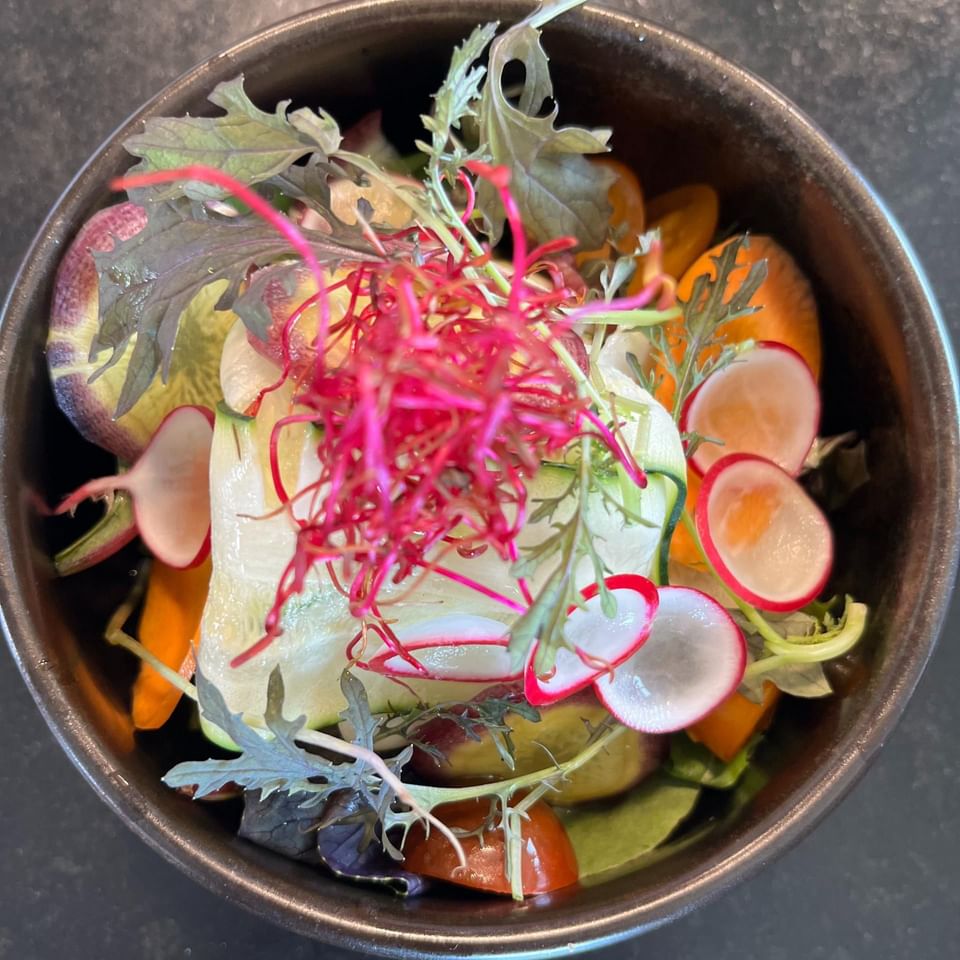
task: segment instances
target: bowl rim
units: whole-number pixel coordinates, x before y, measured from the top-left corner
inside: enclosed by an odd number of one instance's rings
[[[945,431],[939,463],[943,470],[938,537],[930,546],[928,593],[915,618],[917,642],[898,662],[902,669],[879,693],[879,712],[856,723],[830,754],[833,764],[816,783],[806,783],[789,809],[775,811],[757,823],[734,853],[709,859],[704,867],[673,883],[658,898],[585,915],[572,904],[563,922],[551,911],[548,923],[525,922],[479,934],[454,926],[435,934],[409,923],[400,931],[382,928],[375,917],[357,922],[291,886],[277,881],[269,870],[247,863],[245,872],[236,874],[228,863],[195,846],[194,833],[156,814],[116,774],[102,746],[91,735],[43,657],[43,644],[22,601],[5,522],[0,533],[0,625],[28,689],[59,744],[95,790],[134,832],[193,879],[259,915],[326,942],[390,957],[499,956],[535,957],[594,949],[664,924],[752,876],[772,858],[785,852],[818,823],[857,782],[900,718],[936,644],[952,593],[960,547],[960,517],[956,511],[960,438],[956,429]],[[891,213],[840,149],[794,104],[759,77],[705,47],[655,23],[591,3],[570,15],[589,20],[594,28],[651,35],[677,55],[723,76],[729,88],[758,99],[784,117],[790,134],[804,140],[832,167],[831,174],[870,224],[879,247],[901,270],[901,295],[917,309],[912,318],[923,344],[931,382],[940,387],[939,401],[955,427],[960,400],[956,368],[947,332],[930,286],[910,244]],[[90,157],[60,196],[28,249],[8,295],[0,321],[0,397],[6,397],[14,373],[10,360],[11,340],[24,325],[36,279],[83,208],[105,189],[98,171],[123,133],[158,111],[166,100],[190,91],[208,91],[219,72],[239,72],[236,62],[304,33],[350,17],[422,16],[449,8],[443,0],[341,0],[270,25],[186,71],[126,119]],[[502,0],[490,14],[520,15],[530,7],[528,0]],[[5,449],[9,424],[0,417],[0,449]],[[0,515],[18,508],[4,493]]]

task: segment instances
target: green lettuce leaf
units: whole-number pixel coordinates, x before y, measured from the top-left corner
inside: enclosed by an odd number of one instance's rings
[[[770,681],[784,693],[801,698],[821,698],[831,695],[833,690],[821,662],[789,662],[769,670],[755,677],[745,677],[739,689],[740,693],[755,703],[761,703],[763,698],[763,681]],[[757,644],[748,639],[748,644],[752,650],[762,650],[762,641]],[[756,659],[762,658],[757,654]]]
[[[327,156],[338,148],[341,139],[338,125],[327,113],[301,108],[288,114],[289,100],[278,103],[273,114],[259,110],[245,93],[243,76],[216,86],[208,99],[225,112],[221,117],[161,117],[147,120],[143,132],[127,139],[124,145],[128,152],[142,160],[134,169],[136,173],[177,168],[192,164],[201,164],[219,169],[248,185],[261,182],[282,171],[306,155],[317,153]],[[225,191],[213,185],[192,181],[152,191],[150,197],[167,199],[184,195],[197,200],[219,199],[226,195]]]
[[[90,355],[109,349],[112,355],[100,369],[100,374],[121,359],[131,338],[136,336],[115,416],[121,416],[133,406],[160,370],[165,381],[168,377],[181,316],[196,294],[208,284],[224,280],[229,281],[215,308],[219,310],[229,309],[236,299],[248,267],[260,267],[291,257],[290,243],[267,223],[253,216],[230,218],[199,215],[197,208],[181,201],[152,206],[147,226],[139,234],[116,245],[112,251],[94,254],[100,276],[100,327]],[[332,268],[344,260],[364,260],[373,253],[366,244],[348,244],[319,233],[303,231],[320,262]]]
[[[800,698],[818,698],[829,696],[833,691],[824,669],[824,661],[774,658],[777,665],[756,673],[748,670],[738,690],[741,694],[756,703],[762,702],[764,681],[770,681],[784,693]],[[767,622],[788,641],[818,638],[821,643],[840,635],[846,623],[837,623],[826,613],[821,620],[801,610],[781,616],[768,613]],[[765,660],[771,655],[755,625],[735,611],[731,614],[744,632],[751,663]],[[811,643],[809,650],[816,650],[816,645]]]
[[[730,789],[736,786],[747,769],[752,755],[760,741],[760,736],[753,737],[730,762],[726,762],[717,757],[705,746],[694,742],[686,733],[678,733],[671,738],[670,756],[665,766],[665,771],[677,779],[715,789]]]
[[[606,196],[614,175],[605,167],[589,163],[584,155],[606,153],[611,130],[555,126],[559,109],[555,106],[545,115],[541,115],[547,102],[554,98],[548,58],[541,45],[539,31],[529,19],[514,26],[493,42],[489,59],[489,75],[481,96],[478,113],[479,137],[492,163],[505,165],[512,171],[511,187],[529,233],[540,243],[563,235],[574,235],[587,250],[601,246],[606,237],[611,209]],[[496,190],[486,181],[479,182],[476,202],[491,240],[496,243],[502,234],[504,215]],[[519,61],[525,69],[524,83],[515,104],[504,89],[504,70],[512,61]],[[550,12],[547,4],[543,16]]]
[[[665,842],[692,812],[700,793],[700,786],[658,773],[649,778],[614,803],[595,804],[563,813],[563,821],[577,858],[581,880],[614,871],[624,872],[638,860]]]

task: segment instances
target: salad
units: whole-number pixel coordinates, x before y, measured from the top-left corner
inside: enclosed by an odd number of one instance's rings
[[[46,356],[57,404],[84,437],[116,458],[117,470],[66,495],[53,512],[71,516],[87,500],[103,501],[103,515],[53,559],[60,576],[77,575],[126,549],[138,568],[131,594],[104,627],[105,639],[139,657],[128,722],[145,737],[194,723],[206,739],[163,777],[185,800],[235,803],[242,837],[339,875],[412,895],[437,882],[522,898],[627,870],[688,837],[711,796],[728,790],[745,802],[762,781],[753,759],[783,697],[830,696],[827,663],[847,655],[863,635],[868,610],[852,597],[825,598],[834,555],[826,508],[867,480],[863,448],[852,435],[820,439],[820,338],[815,298],[799,267],[774,238],[722,230],[718,194],[707,184],[689,184],[648,200],[634,172],[611,154],[612,130],[560,125],[540,29],[579,0],[556,0],[507,29],[481,25],[453,51],[448,73],[407,153],[387,140],[375,113],[343,132],[330,113],[283,102],[267,113],[248,99],[241,76],[209,94],[219,116],[150,119],[124,146],[139,161],[112,186],[127,197],[91,217],[64,256],[57,277]]]

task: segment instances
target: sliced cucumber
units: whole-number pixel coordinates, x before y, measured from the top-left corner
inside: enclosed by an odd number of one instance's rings
[[[315,577],[309,589],[286,605],[282,634],[264,654],[235,669],[229,662],[262,636],[265,616],[273,604],[276,587],[294,549],[294,530],[286,514],[269,515],[273,504],[263,425],[222,408],[218,409],[211,459],[211,532],[213,572],[202,624],[199,663],[206,676],[216,684],[232,710],[257,715],[263,714],[268,674],[279,663],[285,680],[287,716],[305,715],[310,726],[319,727],[335,722],[344,705],[339,686],[339,676],[345,665],[345,647],[358,628],[343,597],[326,578]],[[371,673],[363,676],[373,710],[413,704],[415,696],[399,684]],[[419,682],[412,685],[427,702],[445,699],[469,699],[481,689],[476,685]],[[302,445],[304,452],[298,478],[284,477],[293,490],[306,481],[314,457],[303,428]],[[209,738],[229,748],[220,731],[204,723]]]
[[[339,685],[347,645],[358,629],[344,599],[325,576],[314,575],[303,594],[286,604],[282,634],[262,655],[235,669],[231,660],[259,639],[281,575],[294,552],[295,532],[285,513],[270,515],[275,504],[268,464],[269,423],[259,422],[269,411],[252,420],[222,408],[218,411],[211,458],[211,527],[213,574],[202,626],[199,665],[235,711],[262,716],[269,672],[279,663],[285,680],[287,716],[305,715],[311,727],[335,723],[344,704]],[[656,559],[661,532],[672,511],[674,487],[662,477],[653,476],[634,509],[646,523],[624,523],[622,514],[598,497],[589,505],[591,525],[597,536],[597,549],[610,571],[648,574]],[[447,613],[476,614],[502,621],[505,633],[516,614],[507,607],[446,578],[431,576],[393,608],[389,599],[407,591],[407,583],[382,593],[384,613],[409,626]],[[373,710],[410,705],[418,698],[427,703],[474,697],[485,685],[431,681],[410,681],[413,691],[385,677],[366,672],[362,675]],[[448,566],[506,596],[522,602],[520,592],[506,565],[491,549],[474,558],[449,557]],[[300,489],[316,476],[317,462],[308,426],[291,428],[282,470],[289,490]],[[558,496],[569,486],[572,468],[545,464],[527,490],[532,501]],[[525,526],[518,540],[521,548],[543,541],[553,522],[565,520],[575,507],[570,497],[559,508],[553,520]],[[657,451],[663,424],[651,416],[644,444]],[[576,575],[581,588],[595,580],[592,564],[586,557]],[[623,494],[617,478],[610,478],[607,494],[621,503]],[[550,571],[544,568],[531,582],[534,591],[544,582]],[[223,743],[219,730],[207,730],[209,737]]]
[[[622,432],[638,461],[648,475],[648,490],[656,488],[660,490],[665,509],[665,521],[662,535],[658,541],[651,574],[660,585],[669,584],[668,567],[670,542],[685,506],[687,466],[680,434],[670,414],[621,367],[620,357],[602,352],[595,376],[604,391],[613,395],[620,409],[626,409],[627,419]]]

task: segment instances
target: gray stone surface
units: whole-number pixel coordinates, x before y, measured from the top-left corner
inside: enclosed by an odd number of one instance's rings
[[[941,646],[901,726],[862,783],[810,837],[752,881],[689,917],[643,938],[594,955],[605,960],[661,956],[745,960],[951,958],[960,955],[960,702],[954,687],[960,672],[960,608],[953,609]],[[912,238],[936,288],[953,335],[960,337],[960,9],[958,0],[711,0],[654,0],[632,3],[616,4],[672,26],[751,68],[796,101],[838,142],[883,195]],[[269,927],[195,885],[136,840],[89,790],[51,738],[7,657],[0,660],[0,958],[120,958],[332,958],[349,956]],[[0,289],[6,290],[20,257],[48,207],[84,159],[133,108],[194,62],[262,26],[314,4],[279,0],[2,0],[0,7],[0,211]]]

